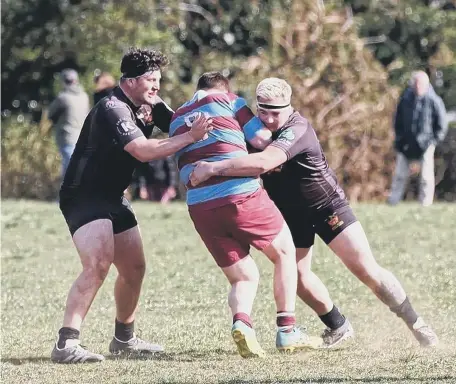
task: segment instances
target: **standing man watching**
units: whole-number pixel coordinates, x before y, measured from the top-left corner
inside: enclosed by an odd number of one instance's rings
[[[48,117],[53,123],[56,143],[62,158],[61,169],[61,180],[63,181],[71,156],[73,152],[84,122],[84,120],[90,111],[89,98],[87,94],[79,83],[78,73],[72,69],[64,69],[61,74],[61,78],[63,89],[55,100],[50,104],[48,112]]]
[[[126,353],[152,353],[164,351],[161,346],[152,344],[137,337],[134,333],[135,313],[145,272],[145,260],[142,242],[135,215],[123,193],[129,184],[134,170],[138,163],[165,157],[205,137],[210,128],[210,121],[197,119],[186,134],[162,140],[147,139],[155,125],[167,132],[173,111],[167,107],[157,95],[160,88],[161,70],[167,63],[167,59],[159,50],[131,49],[122,59],[120,85],[107,97],[103,99],[91,110],[84,123],[60,191],[60,207],[67,223],[82,264],[82,271],[71,288],[67,299],[63,323],[51,355],[52,361],[60,363],[72,363],[101,361],[105,358],[82,347],[79,340],[81,325],[112,264],[116,267],[118,274],[114,291],[116,306],[115,333],[108,350],[115,355]]]
[[[390,195],[387,203],[394,205],[399,203],[403,197],[409,176],[411,171],[418,170],[420,174],[419,191],[419,202],[424,206],[428,206],[433,203],[435,187],[434,153],[437,145],[444,140],[448,127],[445,107],[443,101],[435,92],[426,73],[422,71],[418,71],[412,74],[409,87],[405,90],[398,104],[394,123],[395,135],[395,148],[397,152],[395,173],[393,177]]]

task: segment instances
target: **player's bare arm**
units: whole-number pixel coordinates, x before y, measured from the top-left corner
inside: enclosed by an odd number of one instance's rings
[[[190,180],[193,186],[195,186],[205,181],[214,176],[258,176],[271,170],[279,166],[288,160],[287,155],[282,149],[273,146],[269,146],[262,152],[251,154],[243,157],[210,163],[206,162],[198,162],[191,175]]]
[[[184,134],[170,138],[164,139],[147,139],[143,136],[137,138],[127,144],[123,149],[142,162],[146,162],[169,156],[175,153],[181,149],[197,141],[207,138],[207,133],[212,130],[212,120],[201,116],[193,122],[192,127],[189,131]]]
[[[272,141],[272,133],[257,116],[255,116],[243,98],[239,97],[234,101],[235,117],[244,132],[245,140],[255,148],[261,150],[265,149]]]

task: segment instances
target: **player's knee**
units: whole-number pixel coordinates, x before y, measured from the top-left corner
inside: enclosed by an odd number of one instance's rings
[[[293,262],[296,262],[296,250],[293,243],[291,236],[290,238],[286,237],[285,238],[277,239],[272,243],[266,253],[273,263],[282,262],[289,260],[293,260]]]
[[[254,284],[258,284],[259,280],[259,271],[257,266],[253,259],[249,255],[248,257],[243,258],[236,263],[230,266],[222,268],[231,285],[241,282],[248,282]]]
[[[145,275],[146,268],[146,264],[143,262],[139,262],[128,266],[124,268],[118,269],[119,275],[121,277],[126,281],[129,283],[134,284],[142,281]]]
[[[284,244],[280,247],[276,249],[276,253],[277,261],[281,262],[285,262],[291,260],[295,261],[296,256],[295,255],[295,249],[293,245],[293,243],[289,244]]]
[[[89,265],[84,267],[84,273],[88,276],[94,281],[101,283],[104,281],[108,273],[111,265],[111,261],[100,261],[100,262]]]
[[[133,265],[132,264],[130,271],[130,275],[131,275],[133,279],[140,279],[142,280],[145,274],[146,268],[146,264],[144,263],[137,263]]]

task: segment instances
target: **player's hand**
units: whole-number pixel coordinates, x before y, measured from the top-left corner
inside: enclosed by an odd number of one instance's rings
[[[204,140],[208,138],[207,132],[208,133],[209,132],[213,129],[212,124],[212,119],[208,118],[202,113],[199,114],[199,115],[192,123],[190,131],[188,132],[195,142],[200,140]]]
[[[197,164],[190,175],[190,181],[192,186],[196,186],[212,177],[214,174],[213,166],[214,165],[209,162],[201,161],[194,164]]]
[[[143,120],[146,125],[150,124],[153,122],[153,118],[152,109],[150,105],[144,104],[138,110],[136,114],[138,118]]]

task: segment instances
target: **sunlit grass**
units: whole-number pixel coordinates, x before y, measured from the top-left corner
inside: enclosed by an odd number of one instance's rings
[[[260,253],[252,252],[261,270],[261,280],[253,317],[259,340],[269,355],[265,360],[243,360],[237,354],[230,336],[230,317],[226,302],[228,285],[196,233],[183,204],[177,203],[164,208],[150,203],[133,203],[143,234],[148,265],[137,321],[137,332],[143,337],[163,344],[167,352],[163,358],[151,360],[107,360],[101,364],[64,366],[52,364],[49,357],[62,317],[67,291],[80,270],[80,265],[64,221],[56,204],[21,201],[3,201],[2,206],[2,347],[2,377],[4,383],[210,383],[283,383],[287,382],[338,383],[344,382],[401,383],[456,382],[456,282],[455,252],[456,244],[456,204],[438,204],[426,209],[414,204],[406,204],[396,207],[364,204],[353,207],[367,232],[373,249],[380,263],[394,272],[403,283],[415,307],[436,330],[442,342],[438,350],[420,350],[404,325],[349,273],[331,252],[320,241],[316,245],[314,255],[314,269],[327,285],[335,302],[354,325],[356,338],[338,350],[313,352],[284,356],[274,351],[275,311],[272,293],[272,267]],[[94,351],[105,354],[114,328],[114,304],[112,294],[115,274],[113,269],[95,301],[83,327],[82,342]],[[310,309],[300,302],[297,308],[298,321],[316,335],[324,327]]]

